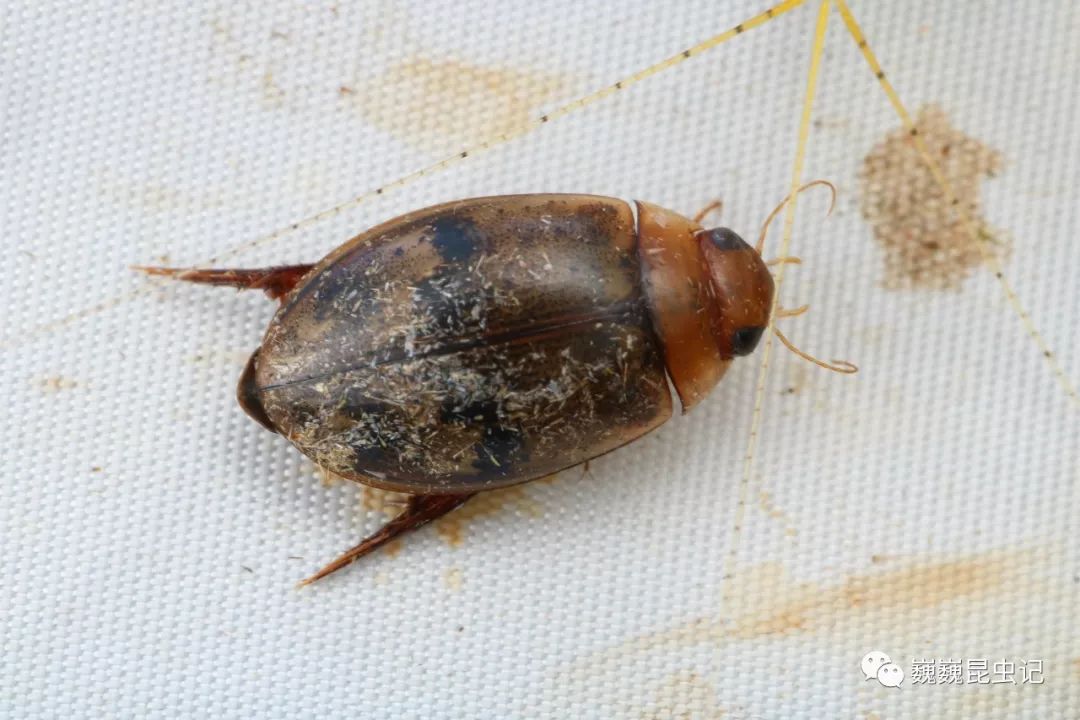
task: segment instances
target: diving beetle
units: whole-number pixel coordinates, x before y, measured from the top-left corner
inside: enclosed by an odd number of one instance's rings
[[[477,493],[537,479],[580,464],[637,439],[665,422],[674,412],[669,379],[686,413],[711,391],[735,358],[753,352],[769,323],[775,283],[760,253],[727,228],[705,229],[696,221],[649,203],[578,194],[529,194],[468,199],[421,209],[383,223],[351,239],[316,264],[252,269],[139,268],[193,282],[259,289],[281,302],[259,348],[253,353],[239,381],[238,399],[245,412],[267,429],[282,435],[321,468],[343,478],[412,496],[401,514],[305,582],[318,580],[399,536],[455,509]]]

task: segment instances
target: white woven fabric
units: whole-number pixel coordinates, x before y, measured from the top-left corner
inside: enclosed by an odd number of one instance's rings
[[[774,347],[749,483],[741,484],[761,352],[737,363],[706,403],[639,442],[549,484],[527,485],[458,523],[411,535],[397,553],[383,553],[301,592],[293,584],[384,521],[351,484],[324,484],[298,452],[248,419],[234,401],[235,380],[274,310],[262,295],[150,281],[127,270],[134,263],[257,265],[314,260],[363,228],[407,210],[458,197],[536,191],[589,192],[646,200],[690,213],[720,195],[724,222],[749,238],[788,188],[815,13],[814,2],[598,103],[302,231],[251,247],[248,242],[553,109],[757,14],[762,2],[330,2],[72,3],[38,0],[5,4],[0,21],[0,188],[4,257],[1,390],[8,403],[0,494],[0,717],[471,718],[1066,718],[1080,706],[1080,562],[1078,414],[988,270],[980,269],[956,291],[884,289],[883,253],[858,208],[861,159],[900,123],[835,13],[831,18],[804,175],[835,181],[841,198],[831,219],[817,190],[801,200],[783,302],[812,308],[783,327],[812,353],[856,361],[858,376],[831,375]],[[1073,2],[851,2],[904,102],[941,107],[954,127],[1001,153],[1001,172],[981,184],[986,220],[1012,242],[1004,270],[1073,385],[1080,383],[1080,124],[1080,6]],[[870,650],[886,651],[910,676],[915,659],[1043,660],[1043,683],[946,685],[865,681],[858,662]]]

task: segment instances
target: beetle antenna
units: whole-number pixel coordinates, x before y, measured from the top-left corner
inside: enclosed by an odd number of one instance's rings
[[[831,192],[830,206],[827,212],[827,216],[831,214],[835,206],[837,195],[837,190],[834,184],[824,179],[817,179],[806,183],[797,188],[786,196],[772,211],[768,216],[763,224],[755,250],[760,254],[762,253],[767,232],[770,224],[776,216],[795,196],[816,185],[822,185],[828,187]]]
[[[834,359],[829,362],[823,361],[807,353],[796,346],[774,325],[772,325],[772,330],[777,337],[786,348],[803,359],[814,364],[831,371],[846,374],[852,374],[858,372],[858,367],[847,361]]]
[[[837,198],[837,190],[834,184],[824,179],[816,179],[800,186],[786,196],[770,213],[763,224],[755,250],[761,256],[769,226],[773,220],[779,213],[795,196],[816,185],[821,185],[829,188],[831,195],[827,216],[832,214]],[[826,362],[815,357],[795,346],[776,326],[774,321],[770,328],[787,349],[808,362],[834,372],[849,374],[858,372],[857,366],[845,360],[834,360]],[[792,317],[804,314],[809,308],[805,305],[793,310],[776,309],[774,320],[784,317]],[[793,256],[782,256],[766,263],[770,265],[779,264],[801,264],[801,259]]]

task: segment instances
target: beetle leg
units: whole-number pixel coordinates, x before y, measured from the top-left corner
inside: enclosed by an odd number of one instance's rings
[[[716,212],[718,216],[723,207],[723,200],[717,199],[704,206],[693,218],[692,223],[700,225],[705,218],[705,217],[714,212]]]
[[[314,266],[310,264],[293,265],[254,269],[188,269],[139,266],[134,267],[151,275],[174,277],[179,280],[204,284],[230,286],[242,289],[262,289],[271,299],[279,299],[290,291],[308,272]]]
[[[809,309],[809,305],[803,305],[793,309],[788,309],[778,306],[774,314],[775,319],[776,318],[796,317],[805,314]]]
[[[452,511],[472,497],[475,493],[452,495],[420,495],[410,497],[404,511],[377,531],[321,569],[313,575],[300,582],[298,588],[310,584],[348,565],[402,535],[418,528]]]
[[[802,264],[801,258],[794,256],[782,256],[770,260],[766,262],[766,265],[770,267],[781,264]]]

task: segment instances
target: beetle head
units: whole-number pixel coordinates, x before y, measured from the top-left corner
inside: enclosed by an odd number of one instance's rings
[[[734,232],[726,228],[716,228],[696,233],[702,259],[706,266],[711,283],[711,294],[714,304],[711,316],[711,330],[722,357],[744,356],[752,353],[768,326],[774,292],[774,282],[771,274],[758,252]]]

